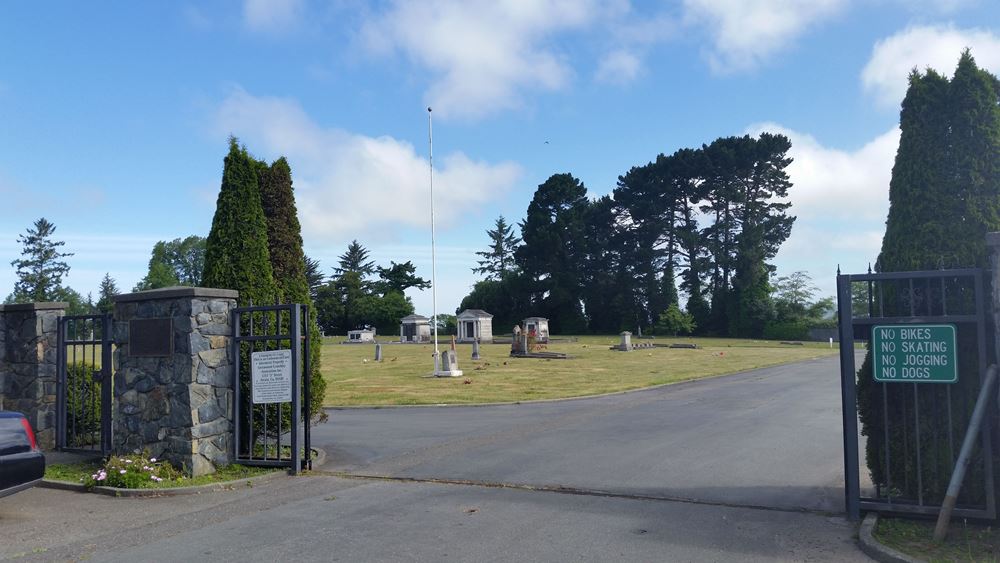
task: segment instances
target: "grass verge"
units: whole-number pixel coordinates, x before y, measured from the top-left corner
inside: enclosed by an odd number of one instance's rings
[[[938,543],[932,541],[935,523],[931,521],[911,520],[896,518],[880,518],[873,536],[881,543],[914,557],[933,562],[951,562],[955,561],[982,562],[1000,562],[1000,531],[994,527],[975,524],[960,520],[952,522],[948,536],[944,542]]]
[[[217,468],[217,473],[192,478],[188,477],[180,477],[176,479],[165,479],[159,482],[154,481],[144,482],[142,488],[155,489],[200,486],[239,480],[271,473],[280,469],[261,467],[251,467],[234,464]],[[68,482],[79,484],[87,477],[93,474],[105,464],[101,461],[78,463],[54,464],[46,466],[44,478],[52,480]]]
[[[471,361],[471,344],[457,345],[459,367],[465,374],[458,378],[433,378],[433,346],[429,344],[383,344],[383,362],[374,362],[374,344],[341,344],[338,338],[326,338],[323,344],[323,371],[327,384],[325,406],[360,406],[492,403],[576,397],[637,389],[833,355],[839,351],[826,343],[782,344],[775,341],[699,338],[660,338],[633,342],[665,344],[676,343],[695,343],[699,349],[674,349],[661,347],[624,352],[609,350],[620,341],[617,336],[580,336],[573,342],[550,343],[547,350],[569,354],[570,359],[515,359],[509,357],[510,344],[482,344],[480,361]]]

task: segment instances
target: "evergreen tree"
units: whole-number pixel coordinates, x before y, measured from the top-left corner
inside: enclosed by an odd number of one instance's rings
[[[17,301],[43,302],[55,300],[62,287],[62,277],[68,274],[70,268],[63,258],[70,257],[73,253],[63,253],[58,250],[66,243],[52,240],[56,227],[43,217],[34,222],[33,228],[28,228],[26,234],[19,235],[17,240],[22,246],[22,258],[12,261],[11,265],[15,267],[18,279],[14,288],[14,296]]]
[[[109,313],[113,312],[114,303],[112,298],[120,293],[114,279],[107,272],[100,282],[99,298],[95,308],[100,312]]]
[[[322,337],[319,328],[317,311],[311,295],[307,273],[307,268],[294,194],[290,166],[285,158],[281,157],[268,167],[263,164],[259,164],[261,201],[267,226],[268,253],[276,286],[282,302],[306,305],[309,316],[311,404],[307,406],[311,417],[321,416],[326,386],[321,370],[321,355]]]
[[[390,261],[390,267],[386,268],[379,266],[375,268],[380,279],[376,284],[377,290],[381,294],[385,295],[392,292],[403,294],[405,290],[414,287],[421,290],[430,288],[430,282],[422,278],[415,275],[416,266],[410,261],[398,264],[394,261]]]
[[[900,115],[901,136],[890,183],[890,205],[882,247],[875,269],[881,272],[986,266],[988,261],[984,240],[987,232],[1000,230],[1000,87],[995,76],[977,67],[969,51],[962,53],[952,81],[934,71],[912,72]],[[940,503],[948,481],[934,476],[950,474],[953,460],[948,453],[948,433],[937,431],[948,426],[945,412],[968,413],[978,393],[976,334],[958,328],[958,364],[963,377],[953,386],[922,386],[917,405],[909,386],[874,383],[870,353],[858,372],[858,408],[866,443],[867,463],[875,484],[884,486],[891,481],[898,497],[918,497],[915,464],[902,461],[908,450],[912,455],[912,422],[908,432],[902,423],[883,428],[883,415],[891,421],[913,421],[915,408],[919,408],[924,473],[922,494],[926,503]],[[980,464],[971,465],[960,502],[985,503]],[[885,474],[885,450],[889,449],[891,475]],[[890,286],[883,294],[883,306],[894,290]],[[867,302],[854,305],[867,311]],[[920,299],[935,299],[932,292]]]
[[[471,269],[475,273],[485,275],[486,279],[500,280],[504,275],[513,269],[514,263],[514,254],[521,239],[515,236],[513,232],[513,226],[508,224],[501,214],[496,221],[494,229],[486,230],[491,242],[488,251],[477,251],[476,254],[484,258],[478,261],[479,266]]]
[[[267,224],[262,206],[258,174],[259,165],[238,142],[234,136],[229,139],[229,152],[224,161],[223,177],[212,226],[206,245],[205,259],[202,286],[239,290],[241,304],[272,304],[278,296],[278,292],[269,258]]]
[[[519,266],[534,286],[532,301],[540,311],[539,315],[548,317],[552,333],[577,334],[587,330],[580,298],[582,282],[580,266],[585,251],[584,222],[589,205],[585,186],[570,174],[555,174],[538,187],[528,208],[526,218],[521,225],[523,244],[518,248],[515,257]]]
[[[335,275],[340,276],[348,272],[357,272],[362,280],[375,273],[375,266],[374,261],[369,261],[369,251],[356,240],[352,240],[348,247],[347,251],[339,257],[338,266],[334,268]]]
[[[319,261],[306,256],[305,258],[306,270],[306,277],[310,292],[311,297],[314,303],[318,300],[318,292],[320,287],[324,285],[324,281],[325,277],[322,273],[321,266]]]

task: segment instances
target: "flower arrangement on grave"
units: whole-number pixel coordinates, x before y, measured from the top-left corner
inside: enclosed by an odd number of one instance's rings
[[[546,350],[547,348],[546,343],[538,341],[537,334],[535,329],[531,329],[528,333],[527,339],[528,347],[528,352],[537,352]]]

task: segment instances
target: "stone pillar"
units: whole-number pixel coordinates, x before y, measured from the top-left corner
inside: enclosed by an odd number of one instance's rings
[[[116,296],[114,314],[116,348],[114,446],[120,454],[147,450],[151,456],[166,459],[192,476],[214,473],[216,466],[230,463],[233,458],[233,373],[231,311],[236,307],[238,291],[188,287],[174,287]]]
[[[53,449],[55,445],[57,396],[57,358],[58,318],[64,315],[68,304],[63,302],[44,302],[25,304],[0,305],[0,398],[0,408],[23,413],[32,426],[39,444],[44,449]]]

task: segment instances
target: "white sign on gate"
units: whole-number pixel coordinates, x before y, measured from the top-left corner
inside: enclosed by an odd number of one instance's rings
[[[251,356],[252,393],[252,403],[257,404],[280,403],[292,402],[292,355],[290,349],[253,352]]]

